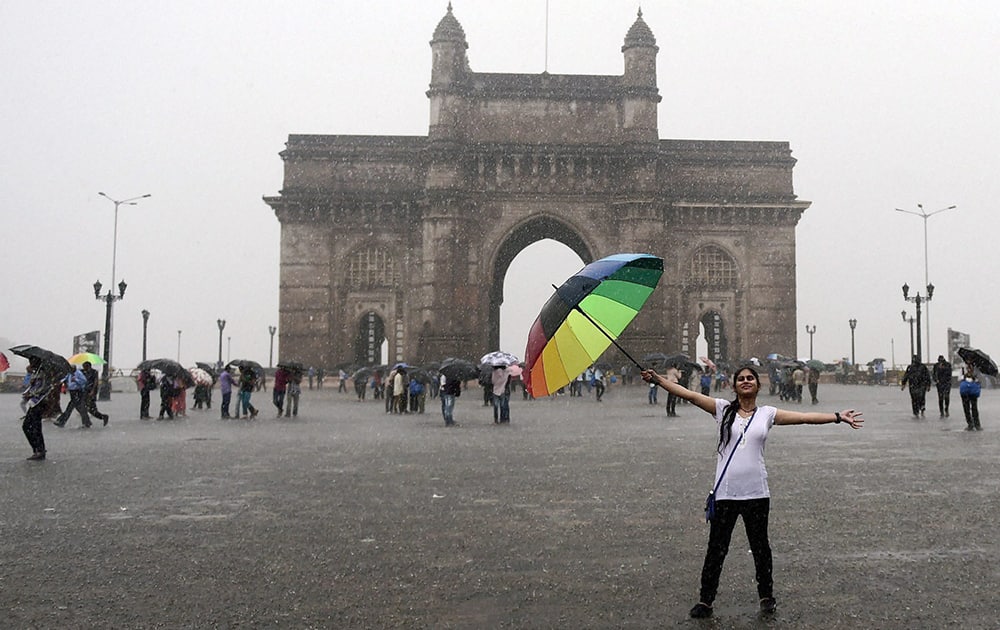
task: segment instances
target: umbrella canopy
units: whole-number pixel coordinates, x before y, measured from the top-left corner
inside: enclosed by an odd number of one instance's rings
[[[29,359],[34,358],[39,361],[43,367],[53,373],[56,377],[61,377],[73,371],[73,368],[66,359],[62,356],[46,349],[32,345],[19,345],[10,348],[10,351],[19,356]]]
[[[83,353],[78,353],[68,358],[68,362],[73,365],[81,365],[84,363],[88,362],[94,365],[103,365],[105,362],[103,358],[94,353],[82,352]]]
[[[519,377],[523,374],[523,369],[519,365],[515,363],[508,366],[509,374],[513,377]]]
[[[430,384],[435,378],[428,370],[421,368],[412,368],[407,374],[410,380],[415,380],[425,384]]]
[[[205,362],[196,362],[196,367],[201,369],[208,373],[214,378],[218,376],[217,369],[216,365],[211,363]]]
[[[165,358],[160,358],[141,362],[137,367],[138,370],[158,370],[164,375],[174,378],[181,378],[187,386],[193,386],[195,382],[188,370],[181,364],[173,360]]]
[[[958,354],[966,363],[975,367],[985,374],[992,376],[998,376],[998,368],[995,362],[984,352],[978,349],[964,348],[958,348]]]
[[[9,362],[6,356],[0,351],[0,373],[9,369]]]
[[[302,363],[297,361],[282,361],[277,364],[277,368],[283,368],[287,370],[300,372],[304,371],[304,367]]]
[[[518,357],[512,354],[499,350],[488,353],[480,359],[480,364],[492,366],[507,366],[521,362]]]
[[[196,367],[189,370],[190,375],[196,385],[205,386],[212,386],[214,382],[213,378],[206,370]]]
[[[394,364],[391,368],[391,370],[396,370],[400,369],[407,370],[414,367],[404,362],[399,362]]]
[[[562,388],[599,358],[635,317],[657,285],[663,270],[663,259],[647,254],[616,254],[589,264],[565,282],[546,303],[529,331],[526,351],[527,389],[535,397],[546,396]]]
[[[471,361],[459,358],[450,357],[443,360],[440,365],[438,371],[450,380],[466,381],[478,378],[480,368]]]
[[[243,359],[237,359],[229,362],[226,366],[227,369],[232,366],[239,368],[247,367],[254,371],[259,376],[263,375],[264,371],[263,367],[255,361]]]
[[[826,368],[826,364],[821,361],[813,359],[810,359],[805,363],[808,368],[814,369],[818,371],[824,371]]]
[[[659,352],[645,354],[641,359],[644,364],[653,366],[654,367],[662,367],[667,361],[668,357],[665,353]]]
[[[356,381],[361,380],[365,380],[373,374],[373,369],[369,367],[362,367],[354,372],[351,376],[352,379]]]

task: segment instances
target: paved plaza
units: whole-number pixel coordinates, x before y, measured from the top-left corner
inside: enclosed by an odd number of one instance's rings
[[[102,407],[112,415],[110,426],[82,430],[75,415],[64,430],[45,422],[48,461],[25,462],[30,450],[20,430],[18,395],[0,395],[0,471],[3,512],[0,518],[0,617],[4,628],[665,628],[996,628],[1000,599],[997,480],[1000,469],[1000,391],[983,390],[983,432],[966,432],[956,390],[950,419],[939,420],[933,391],[926,419],[912,419],[907,394],[894,387],[821,385],[819,410],[863,409],[867,423],[859,432],[840,425],[775,427],[767,448],[772,498],[771,529],[778,613],[772,620],[758,620],[752,561],[739,525],[725,567],[713,620],[690,620],[708,533],[701,509],[714,471],[714,424],[708,415],[682,404],[679,418],[666,419],[663,404],[647,405],[645,386],[612,386],[601,403],[585,398],[512,399],[512,424],[497,427],[477,388],[466,391],[457,402],[457,428],[444,428],[436,399],[423,415],[386,416],[381,401],[360,402],[333,389],[304,392],[299,418],[275,420],[269,392],[254,395],[261,414],[256,421],[220,420],[216,411],[189,410],[186,420],[138,421],[138,394],[118,394]]]

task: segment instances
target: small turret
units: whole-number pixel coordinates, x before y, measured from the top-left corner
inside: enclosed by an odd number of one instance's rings
[[[655,38],[651,30],[642,18],[642,12],[640,8],[636,19],[626,35],[622,49],[625,64],[624,75],[624,86],[656,87],[656,57],[658,50]]]
[[[461,82],[465,77],[468,66],[466,51],[468,47],[463,27],[453,15],[451,3],[449,2],[446,14],[437,25],[430,43],[433,55],[430,89],[443,88]]]

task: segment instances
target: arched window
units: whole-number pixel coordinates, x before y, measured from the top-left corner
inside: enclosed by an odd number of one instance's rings
[[[709,245],[696,251],[691,261],[690,276],[693,281],[698,284],[711,287],[736,287],[738,283],[738,273],[735,261],[729,254],[719,247]]]
[[[347,266],[347,282],[349,287],[353,289],[367,289],[398,286],[400,282],[400,274],[395,261],[388,250],[371,248],[354,253],[349,259]]]

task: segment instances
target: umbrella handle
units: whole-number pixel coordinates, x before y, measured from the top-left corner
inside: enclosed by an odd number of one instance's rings
[[[590,322],[616,346],[633,364],[641,370],[645,368],[640,364],[613,338],[594,320],[577,305],[572,308],[582,315]],[[553,286],[558,295],[558,287]]]

